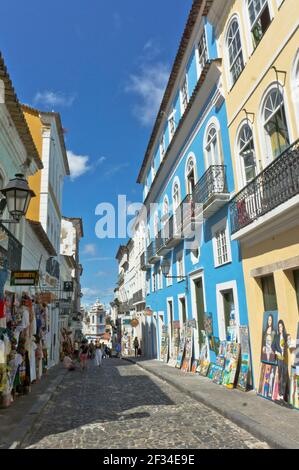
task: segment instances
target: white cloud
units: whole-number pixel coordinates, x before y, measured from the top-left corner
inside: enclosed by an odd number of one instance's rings
[[[85,173],[91,169],[91,168],[88,164],[89,160],[89,156],[75,155],[70,149],[68,152],[67,150],[68,161],[71,175],[70,176],[72,181],[81,176]]]
[[[126,162],[114,166],[107,170],[104,174],[107,178],[107,176],[111,176],[117,173],[123,169],[128,167],[130,163]]]
[[[112,257],[94,257],[90,258],[87,258],[82,260],[82,261],[87,262],[92,262],[105,261],[109,261],[115,259]]]
[[[130,77],[130,83],[126,86],[126,91],[133,93],[137,96],[138,100],[137,104],[133,108],[133,112],[135,116],[143,126],[147,126],[152,125],[156,117],[165,89],[169,76],[169,70],[167,65],[162,63],[157,63],[155,64],[143,64],[140,68],[139,73],[133,74]]]
[[[96,255],[96,245],[94,244],[86,244],[84,247],[82,254],[88,254],[94,256],[92,255]]]
[[[52,90],[46,90],[42,92],[37,92],[34,98],[34,103],[37,104],[39,103],[48,106],[54,106],[68,107],[72,106],[73,103],[77,95],[73,94],[68,95],[64,93],[51,91]]]

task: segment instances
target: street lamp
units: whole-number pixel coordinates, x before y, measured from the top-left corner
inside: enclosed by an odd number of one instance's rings
[[[19,223],[21,218],[26,215],[29,205],[31,198],[35,197],[35,193],[30,189],[28,184],[23,174],[16,174],[14,178],[9,181],[5,188],[0,191],[5,197],[0,201],[0,216],[2,215],[5,208],[7,206],[8,211],[12,218],[13,219],[7,220],[0,220],[0,222],[11,223]]]
[[[161,266],[162,272],[165,278],[183,279],[187,280],[186,281],[186,290],[188,290],[188,275],[186,276],[169,276],[168,274],[170,270],[170,262],[167,260],[163,260],[161,264]]]

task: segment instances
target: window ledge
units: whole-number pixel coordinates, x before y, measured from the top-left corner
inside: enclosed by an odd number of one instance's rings
[[[220,268],[227,265],[232,263],[232,260],[230,260],[222,264],[214,265],[214,267],[215,269]]]

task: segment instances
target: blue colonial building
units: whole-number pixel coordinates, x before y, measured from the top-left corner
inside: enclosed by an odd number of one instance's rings
[[[232,318],[238,325],[247,325],[247,312],[243,274],[238,242],[232,241],[228,208],[229,202],[235,192],[225,103],[222,91],[222,62],[218,57],[214,31],[209,21],[209,14],[213,1],[194,1],[169,79],[137,181],[144,185],[144,203],[147,214],[147,246],[143,257],[142,269],[146,271],[147,292],[146,304],[154,314],[147,319],[150,336],[152,357],[160,358],[162,324],[168,325],[170,352],[172,356],[173,322],[180,322],[181,327],[189,319],[195,319],[194,340],[194,356],[199,357],[201,332],[205,313],[211,313],[213,320],[213,334],[221,339],[226,339],[226,328]]]

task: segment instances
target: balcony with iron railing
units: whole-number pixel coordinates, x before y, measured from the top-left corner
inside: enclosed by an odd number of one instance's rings
[[[147,259],[150,264],[154,264],[155,263],[160,259],[160,255],[157,254],[157,243],[158,237],[156,237],[150,244],[147,249]]]
[[[297,140],[251,181],[233,198],[230,204],[230,213],[232,233],[236,239],[249,232],[267,221],[278,219],[281,226],[283,224],[282,215],[284,213],[285,229],[287,222],[287,216],[290,220],[298,217],[299,195],[299,140]],[[297,199],[289,201],[297,195]],[[293,215],[291,211],[295,211]]]
[[[195,206],[199,205],[201,213],[202,211],[203,218],[207,219],[213,215],[230,200],[230,194],[227,187],[226,172],[226,165],[211,165],[198,181],[192,191],[192,201]]]
[[[144,271],[148,270],[151,266],[147,259],[147,250],[141,254],[140,259],[140,268],[143,272]]]
[[[136,303],[144,302],[145,300],[145,298],[144,293],[142,289],[140,289],[140,290],[133,294],[133,304],[138,304]]]
[[[120,274],[119,272],[118,279],[118,285],[120,286],[124,281],[124,274],[122,271]]]

